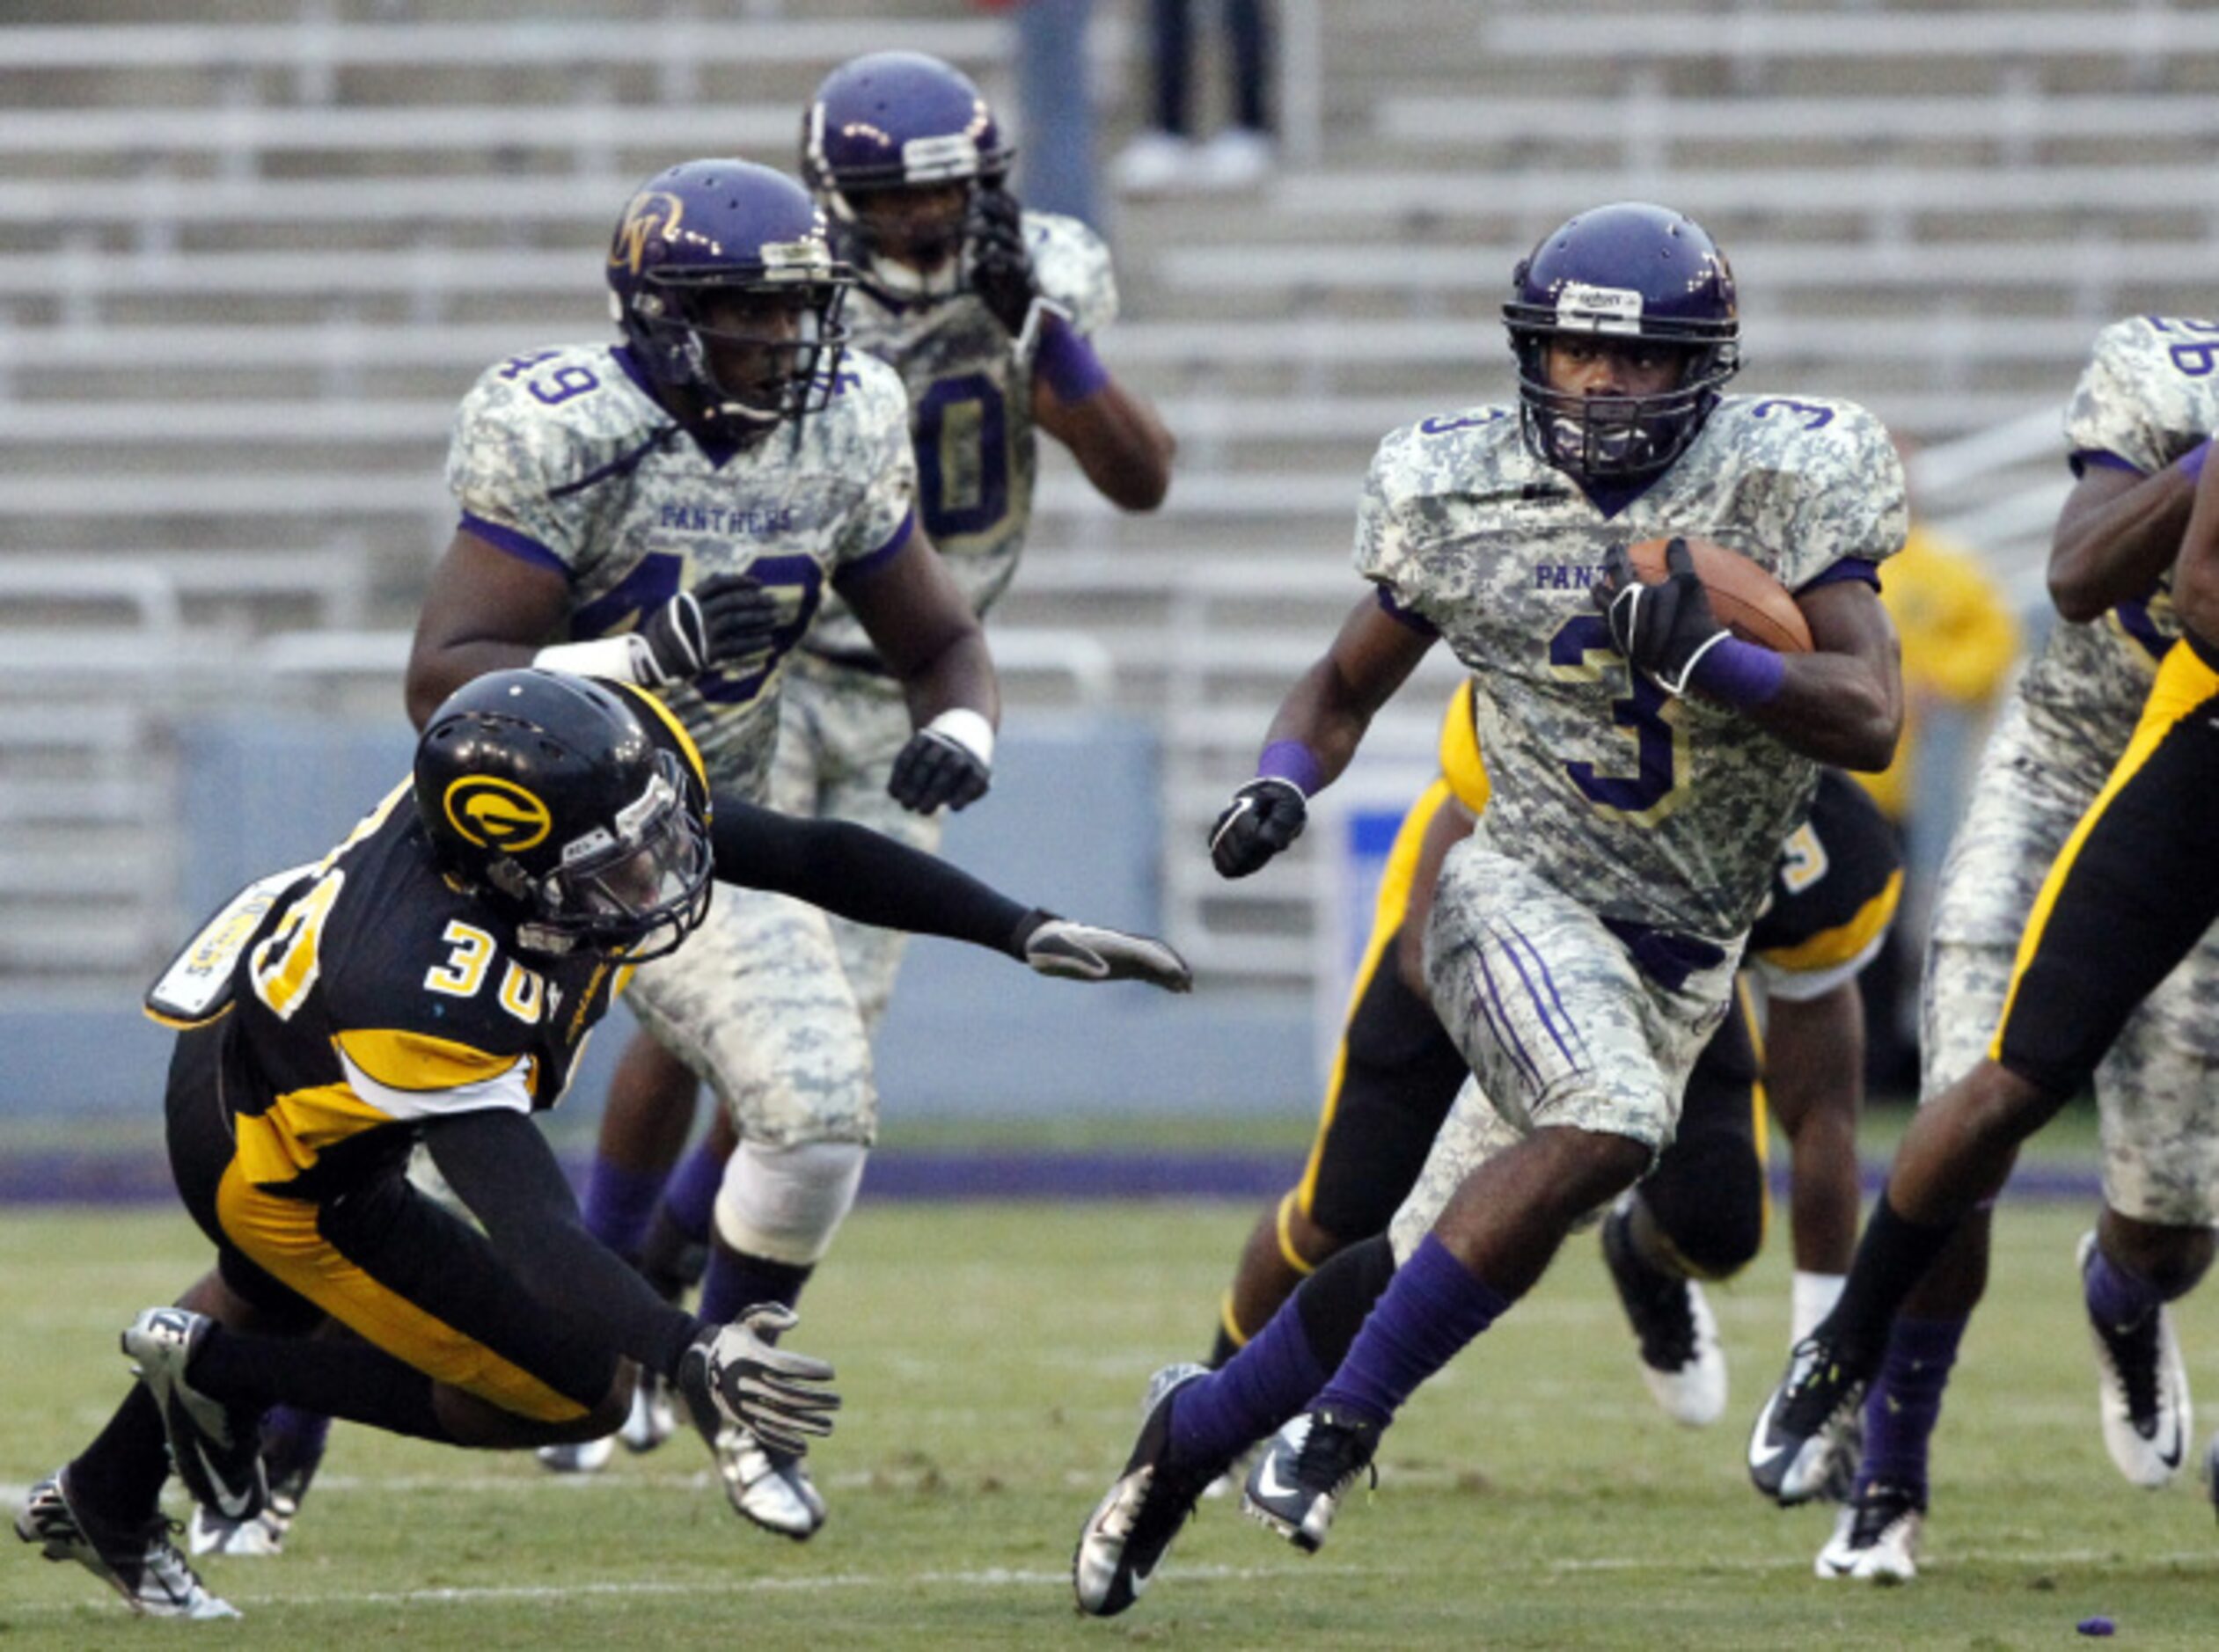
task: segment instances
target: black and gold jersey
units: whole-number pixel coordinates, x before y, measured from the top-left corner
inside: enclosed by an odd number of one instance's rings
[[[314,1197],[400,1162],[423,1121],[488,1107],[536,1112],[559,1102],[589,1035],[630,973],[619,961],[527,952],[516,943],[516,920],[471,895],[442,871],[406,782],[362,820],[342,843],[275,890],[260,884],[259,921],[241,938],[238,924],[220,941],[232,955],[223,1019],[223,1105],[232,1122],[240,1169],[250,1181]],[[679,753],[707,800],[699,756],[678,723],[648,696],[628,690],[656,742]],[[186,954],[205,954],[210,930]]]
[[[1903,874],[1896,835],[1869,793],[1840,770],[1823,769],[1809,818],[1786,840],[1767,906],[1754,924],[1745,954],[1774,997],[1799,1000],[1814,998],[1856,975],[1882,947],[1900,904]]]

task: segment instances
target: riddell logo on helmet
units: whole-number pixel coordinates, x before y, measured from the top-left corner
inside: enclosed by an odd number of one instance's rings
[[[450,784],[443,802],[449,822],[461,837],[476,846],[512,853],[532,848],[546,839],[552,830],[552,815],[543,801],[518,785],[493,777],[465,776]]]
[[[636,277],[641,272],[648,239],[658,235],[667,238],[677,234],[683,215],[683,202],[675,194],[648,190],[633,199],[616,233],[609,259],[611,267],[623,267]]]

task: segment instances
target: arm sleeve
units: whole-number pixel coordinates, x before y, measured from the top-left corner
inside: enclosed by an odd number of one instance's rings
[[[717,875],[721,880],[795,896],[840,917],[886,928],[947,937],[1022,958],[1024,939],[1043,917],[947,862],[851,822],[788,816],[724,794],[716,798],[712,833]]]
[[[459,1198],[481,1222],[497,1255],[536,1301],[560,1311],[607,1345],[668,1378],[674,1378],[680,1358],[701,1326],[695,1317],[663,1301],[637,1272],[596,1239],[584,1227],[575,1199],[542,1133],[526,1116],[503,1109],[484,1109],[434,1120],[425,1126],[422,1137],[436,1166]]]

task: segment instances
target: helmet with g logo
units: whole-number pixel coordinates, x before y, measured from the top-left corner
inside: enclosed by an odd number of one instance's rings
[[[640,961],[671,951],[706,916],[714,866],[699,781],[676,753],[657,743],[620,691],[589,679],[537,669],[516,669],[481,676],[451,695],[428,720],[419,742],[414,771],[416,808],[443,869],[484,902],[516,919],[519,946],[546,954],[585,953]]]

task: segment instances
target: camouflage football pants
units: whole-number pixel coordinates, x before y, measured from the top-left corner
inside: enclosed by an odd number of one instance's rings
[[[1624,944],[1590,910],[1490,844],[1483,820],[1478,832],[1448,852],[1437,885],[1426,941],[1427,979],[1436,1011],[1473,1070],[1392,1230],[1399,1254],[1423,1234],[1472,1168],[1538,1128],[1567,1127],[1630,1137],[1659,1154],[1673,1138],[1688,1078],[1704,1047],[1731,1008],[1737,953],[1669,989],[1640,970]]]
[[[907,935],[844,921],[788,897],[727,886],[718,888],[709,924],[671,959],[642,968],[629,1000],[660,1040],[711,1083],[745,1139],[778,1148],[824,1142],[872,1144],[877,1133],[877,1100],[869,1043],[888,1004]],[[885,792],[893,761],[912,732],[906,705],[896,683],[796,653],[783,682],[780,736],[767,801],[783,813],[853,821],[930,853],[941,839],[941,820],[904,811]]]
[[[2021,932],[2053,863],[2098,789],[2067,776],[2089,765],[2054,762],[2014,700],[2002,718],[1983,758],[1967,813],[1951,845],[1937,892],[1922,997],[1922,1101],[1936,1096],[1987,1056],[2002,1014]],[[2219,938],[2208,934],[2133,1014],[2095,1074],[2105,1202],[2122,1216],[2154,1224],[2187,1226],[2219,1220]]]

